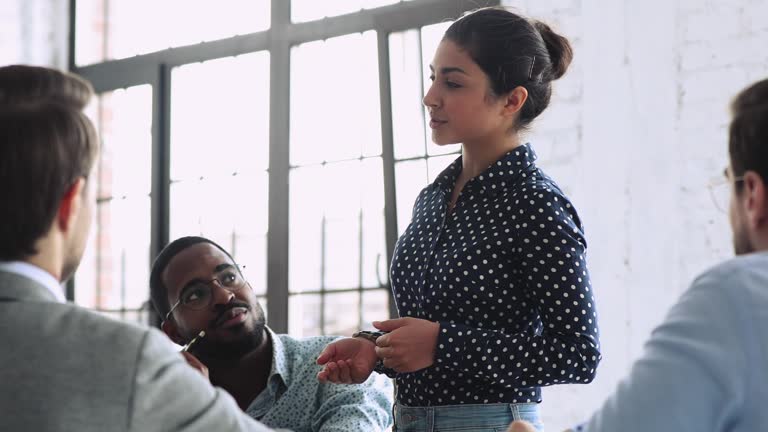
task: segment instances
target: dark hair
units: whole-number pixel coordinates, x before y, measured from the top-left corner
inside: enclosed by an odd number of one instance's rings
[[[732,118],[729,134],[729,151],[733,176],[741,176],[747,171],[753,171],[759,174],[764,181],[768,181],[768,79],[764,79],[741,91],[731,104]]]
[[[568,40],[554,32],[548,25],[538,21],[532,21],[501,8],[483,8],[472,12],[455,21],[447,30],[443,37],[461,46],[486,74],[490,79],[492,93],[502,95],[521,85],[528,90],[528,98],[521,111],[516,129],[526,128],[549,104],[551,96],[551,82],[564,75],[573,58],[573,52]]]
[[[179,238],[170,243],[162,250],[153,263],[150,275],[150,296],[152,304],[163,320],[170,310],[170,305],[168,300],[167,289],[162,279],[162,274],[169,263],[177,254],[190,247],[196,244],[203,243],[209,243],[220,250],[234,263],[235,261],[229,253],[222,247],[213,241],[204,237],[194,236],[188,236]]]
[[[14,65],[0,68],[0,185],[0,260],[19,260],[36,254],[35,244],[50,228],[64,194],[79,177],[88,177],[98,151],[98,143],[94,127],[83,111],[93,94],[92,87],[84,80],[72,74],[41,67]]]

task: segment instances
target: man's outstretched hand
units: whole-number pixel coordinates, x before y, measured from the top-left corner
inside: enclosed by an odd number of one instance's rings
[[[365,382],[373,371],[378,358],[375,349],[374,343],[363,338],[346,338],[330,343],[322,352],[317,360],[317,364],[325,366],[317,375],[318,379],[322,382],[344,383],[349,384]]]

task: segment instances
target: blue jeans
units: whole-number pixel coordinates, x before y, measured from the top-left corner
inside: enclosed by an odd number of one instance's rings
[[[394,407],[395,419],[393,431],[402,432],[505,432],[512,421],[517,420],[524,420],[534,425],[539,432],[544,429],[540,420],[538,404],[534,403],[514,404],[498,404],[471,404],[426,407],[409,407],[398,404]]]

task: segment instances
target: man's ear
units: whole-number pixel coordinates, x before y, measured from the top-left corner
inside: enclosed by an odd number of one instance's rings
[[[80,176],[65,192],[60,202],[56,218],[56,223],[60,231],[67,232],[71,229],[83,207],[84,189],[86,186],[86,179]]]
[[[504,110],[504,114],[508,116],[514,115],[520,111],[524,105],[527,100],[528,96],[528,92],[526,88],[522,86],[518,86],[504,96],[505,101]]]
[[[177,326],[173,320],[166,320],[162,322],[161,327],[162,331],[175,343],[183,346],[186,342],[183,337],[179,334]]]
[[[768,198],[766,195],[768,191],[764,180],[760,175],[753,171],[747,171],[743,176],[743,201],[746,213],[749,223],[752,228],[757,230],[765,228],[768,223]]]

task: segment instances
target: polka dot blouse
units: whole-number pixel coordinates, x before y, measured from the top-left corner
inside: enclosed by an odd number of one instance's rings
[[[541,402],[540,386],[562,383],[588,383],[593,379],[600,357],[595,303],[585,259],[586,244],[580,220],[575,210],[558,186],[535,165],[536,155],[527,143],[513,150],[465,185],[452,212],[447,213],[447,206],[456,179],[461,169],[461,157],[453,163],[419,194],[413,209],[412,221],[397,243],[391,267],[392,287],[400,316],[426,319],[440,324],[434,365],[418,372],[396,375],[398,402],[410,406],[492,403]]]

